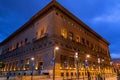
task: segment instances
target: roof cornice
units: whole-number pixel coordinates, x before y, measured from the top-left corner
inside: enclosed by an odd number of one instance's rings
[[[83,26],[83,28],[84,28],[93,34],[98,38],[105,42],[105,44],[106,42],[108,46],[109,44],[109,42],[107,41],[102,37],[94,31],[88,26],[75,16],[71,13],[65,8],[61,5],[55,0],[52,0],[48,5],[41,10],[35,15],[27,22],[21,27],[7,38],[2,42],[1,41],[2,46],[4,44],[10,40],[15,36],[24,30],[29,27],[29,25],[35,22],[38,18],[42,17],[46,14],[54,9],[58,9],[59,10],[73,20],[78,23],[78,24]]]
[[[41,17],[51,10],[53,9],[53,5],[57,2],[55,1],[51,1],[49,4],[37,13],[31,18],[30,19],[30,20],[23,25],[13,33],[9,36],[3,41],[2,40],[1,45],[5,44],[7,42],[17,35],[18,34],[24,30],[29,27],[30,24],[34,23],[35,20],[39,17]]]

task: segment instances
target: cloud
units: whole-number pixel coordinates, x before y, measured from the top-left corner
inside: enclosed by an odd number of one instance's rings
[[[120,21],[120,4],[118,4],[112,8],[110,8],[106,11],[107,12],[103,14],[95,17],[93,18],[93,22],[104,22],[117,23]]]
[[[120,58],[120,53],[111,53],[112,58]]]

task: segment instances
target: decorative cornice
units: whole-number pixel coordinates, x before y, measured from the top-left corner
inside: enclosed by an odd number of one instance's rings
[[[52,0],[48,5],[41,10],[35,15],[26,23],[20,28],[12,34],[0,44],[3,45],[4,44],[13,38],[15,36],[24,30],[28,28],[30,24],[34,23],[38,18],[42,17],[46,14],[50,12],[55,9],[59,10],[61,12],[67,16],[80,25],[84,26],[82,27],[84,28],[88,31],[90,32],[98,38],[105,42],[108,46],[109,44],[109,42],[107,41],[102,37],[94,31],[88,26],[75,16],[71,13],[65,8],[61,5],[55,0]]]

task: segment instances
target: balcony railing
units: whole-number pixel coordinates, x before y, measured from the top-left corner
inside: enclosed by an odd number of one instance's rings
[[[30,51],[34,51],[36,49],[34,48],[38,48],[40,47],[34,47],[39,44],[36,43],[43,44],[43,41],[44,43],[47,39],[48,41],[48,36],[47,38],[48,34],[46,32],[42,37],[38,39],[36,38],[34,38],[32,43],[28,43],[23,46],[17,48],[12,51],[6,51],[6,53],[5,53],[1,55],[0,54],[0,59],[10,58],[11,57],[25,53],[29,52]]]

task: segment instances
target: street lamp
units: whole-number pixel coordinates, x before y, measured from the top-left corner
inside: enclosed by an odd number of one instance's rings
[[[54,49],[53,58],[53,63],[52,61],[53,65],[53,80],[55,80],[55,66],[56,60],[55,62],[57,50],[59,50],[59,47],[55,47]]]
[[[33,56],[31,59],[32,67],[32,69],[31,80],[33,80],[33,76],[34,64],[35,66],[34,62],[35,58]]]
[[[98,79],[103,77],[102,76],[103,75],[101,75],[103,71],[101,71],[101,63],[105,62],[104,61],[104,59],[101,59],[99,56],[98,61],[99,69],[98,67],[99,70]],[[103,76],[104,79],[105,80],[105,71]],[[103,66],[104,68],[104,65]]]
[[[98,58],[99,70],[99,75],[101,73],[100,66],[100,58]]]
[[[87,53],[85,62],[86,64],[85,65],[87,69],[88,66],[88,62],[87,58],[90,58],[90,55],[88,54]]]
[[[68,80],[68,62],[66,60],[64,63],[66,71],[67,80]]]
[[[36,58],[32,57],[31,60],[34,61],[35,59]]]
[[[89,58],[90,57],[89,53],[87,56],[86,54],[86,58]]]
[[[76,72],[76,77],[77,79],[75,80],[79,80],[79,76],[78,63],[78,52],[75,52],[74,58],[75,56],[75,60],[76,64],[75,62]]]
[[[88,59],[86,58],[90,58],[90,55],[88,54],[86,55],[85,66],[87,67],[85,67],[87,71],[88,80],[90,80],[90,73],[88,71]]]

